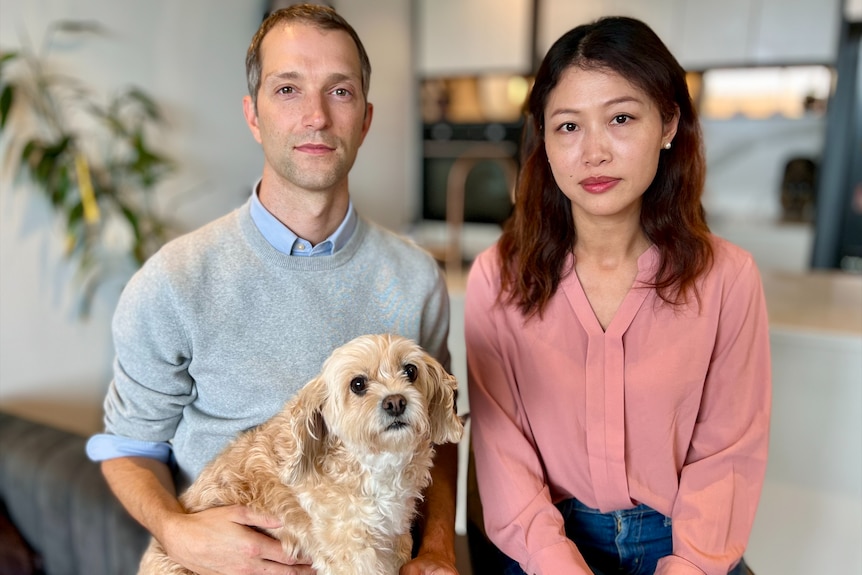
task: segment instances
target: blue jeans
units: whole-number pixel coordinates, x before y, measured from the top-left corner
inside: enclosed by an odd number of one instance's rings
[[[671,519],[643,504],[631,509],[604,513],[586,506],[573,498],[557,504],[563,516],[567,537],[574,542],[595,575],[652,575],[660,558],[672,553],[672,530]],[[526,575],[517,562],[500,553],[504,568],[503,575]],[[728,575],[746,575],[751,573],[743,560]]]

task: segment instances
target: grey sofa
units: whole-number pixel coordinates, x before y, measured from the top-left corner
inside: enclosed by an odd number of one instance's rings
[[[147,532],[127,514],[110,491],[97,465],[87,458],[85,452],[86,438],[69,432],[0,412],[0,573],[11,575],[134,575],[137,571],[138,561],[149,539]]]

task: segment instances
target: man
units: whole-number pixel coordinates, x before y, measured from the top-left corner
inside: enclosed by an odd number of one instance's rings
[[[286,557],[279,544],[255,529],[278,527],[278,518],[261,516],[244,507],[232,506],[187,515],[175,496],[234,435],[269,418],[315,373],[333,348],[363,333],[395,332],[414,339],[447,366],[448,297],[442,276],[434,260],[410,243],[357,216],[348,194],[348,173],[370,125],[374,108],[367,101],[371,64],[353,28],[328,7],[302,5],[275,12],[266,19],[250,44],[246,62],[250,94],[242,101],[246,122],[264,151],[264,172],[249,201],[242,208],[166,245],[132,278],[118,304],[113,327],[117,355],[114,376],[105,404],[106,433],[94,436],[87,446],[120,501],[163,545],[174,560],[199,574],[268,573],[303,575],[313,572],[306,557]],[[402,575],[454,574],[455,445],[440,445],[420,521],[418,555],[401,570]]]

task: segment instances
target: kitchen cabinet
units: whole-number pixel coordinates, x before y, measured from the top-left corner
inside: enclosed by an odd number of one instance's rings
[[[645,21],[673,51],[673,45],[678,35],[676,31],[681,23],[680,13],[677,6],[679,0],[592,0],[588,2],[575,2],[568,0],[541,0],[539,4],[537,45],[539,54],[544,55],[553,43],[567,31],[579,25],[591,22],[603,16],[610,15],[628,16]]]
[[[689,0],[679,2],[679,9],[682,15],[682,23],[676,45],[675,54],[684,68],[691,70],[703,69],[713,66],[742,66],[749,63],[749,42],[753,27],[751,16],[755,4],[755,0]]]
[[[754,23],[753,38],[750,48],[750,57],[759,64],[812,63],[816,64],[831,63],[836,59],[841,19],[841,2],[837,0],[759,0],[757,10],[752,19]]]
[[[429,77],[469,75],[498,72],[505,73],[527,73],[531,70],[532,0],[418,0],[415,4],[418,39],[418,71],[420,76]]]
[[[713,67],[802,64],[812,63],[827,64],[834,62],[837,52],[842,6],[842,0],[593,0],[589,2],[574,2],[570,0],[541,0],[539,4],[538,35],[537,43],[539,54],[543,55],[557,38],[571,28],[606,15],[624,15],[641,19],[652,27],[687,70],[702,70]]]

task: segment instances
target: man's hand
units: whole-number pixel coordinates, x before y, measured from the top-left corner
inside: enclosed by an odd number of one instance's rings
[[[433,553],[421,553],[415,558],[404,565],[400,570],[399,575],[458,575],[458,572],[453,562],[441,554]]]
[[[173,560],[200,575],[311,575],[315,573],[307,558],[295,558],[287,556],[278,541],[258,531],[258,529],[273,529],[282,526],[276,518],[256,513],[244,506],[235,505],[210,509],[190,514],[178,514],[165,529],[162,543],[167,553]]]

